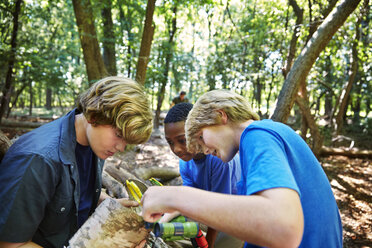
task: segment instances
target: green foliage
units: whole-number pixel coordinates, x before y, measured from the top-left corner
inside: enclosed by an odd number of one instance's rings
[[[155,31],[145,85],[154,106],[156,106],[157,94],[164,80],[167,85],[164,98],[169,100],[184,89],[193,103],[206,90],[224,88],[233,90],[248,98],[256,111],[260,112],[267,117],[272,113],[284,80],[282,69],[286,64],[290,43],[296,22],[296,15],[286,0],[271,1],[261,0],[210,0],[204,1],[182,0],[157,0],[154,17]],[[46,101],[46,89],[53,89],[52,102],[54,106],[72,106],[80,92],[88,87],[83,56],[71,1],[62,1],[26,0],[23,4],[18,35],[16,63],[14,70],[14,89],[12,100],[16,97],[15,92],[26,86],[18,97],[17,106],[30,104],[30,92],[33,93],[34,105],[44,106]],[[370,111],[371,107],[372,89],[370,85],[372,62],[370,36],[371,25],[369,20],[370,14],[364,11],[361,4],[338,31],[316,61],[307,78],[307,82],[311,108],[316,117],[329,113],[324,112],[337,109],[337,101],[349,77],[351,58],[351,51],[356,32],[360,31],[360,39],[357,44],[358,56],[358,72],[350,99],[349,114],[359,113],[361,124]],[[92,4],[98,38],[101,43],[108,38],[103,35],[102,9],[111,3],[111,10],[114,26],[113,30],[115,43],[118,74],[134,78],[141,41],[147,1],[127,0],[102,1],[90,0]],[[299,55],[309,38],[310,28],[321,23],[326,16],[330,0],[313,1],[297,0],[297,4],[303,11],[303,22],[299,27],[295,58]],[[0,85],[5,82],[12,29],[12,12],[14,8],[14,1],[2,1],[0,5]],[[169,40],[174,14],[173,7],[177,5],[177,30],[171,44]],[[170,57],[169,74],[164,75],[166,65],[165,60]],[[359,16],[363,16],[360,29],[355,28]],[[163,110],[167,109],[170,101],[165,100]]]

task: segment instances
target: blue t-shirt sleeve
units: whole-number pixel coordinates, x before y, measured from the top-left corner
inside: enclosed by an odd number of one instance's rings
[[[181,177],[183,182],[183,186],[188,186],[192,187],[194,186],[191,173],[192,173],[189,168],[188,163],[180,159],[179,162],[179,169]]]
[[[4,172],[1,177],[3,187],[0,196],[1,207],[0,222],[0,240],[11,242],[24,242],[30,240],[33,236],[44,216],[44,210],[47,204],[50,200],[54,192],[57,181],[53,175],[55,175],[54,168],[43,158],[38,155],[32,154],[28,155],[10,156],[6,158],[2,162],[0,171]],[[8,171],[3,171],[4,167],[8,167]]]
[[[258,128],[252,128],[244,131],[241,138],[240,151],[240,155],[242,167],[242,180],[239,184],[240,188],[239,193],[249,195],[266,189],[282,187],[295,190],[300,193],[297,185],[289,165],[285,150],[286,148],[280,137],[274,132],[272,132]]]

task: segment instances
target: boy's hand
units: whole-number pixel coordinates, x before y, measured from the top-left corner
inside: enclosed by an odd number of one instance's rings
[[[172,213],[165,213],[161,218],[159,221],[159,223],[165,223],[169,222],[180,215],[180,212],[176,211]]]
[[[139,205],[139,203],[135,201],[131,200],[128,198],[122,198],[120,199],[114,199],[117,201],[123,206],[126,207],[138,207]]]
[[[154,186],[148,188],[144,194],[141,201],[142,207],[142,215],[145,221],[150,222],[155,222],[165,213],[170,213],[176,210],[170,207],[170,202],[177,195],[174,195],[175,187],[169,186],[157,187],[159,186]]]

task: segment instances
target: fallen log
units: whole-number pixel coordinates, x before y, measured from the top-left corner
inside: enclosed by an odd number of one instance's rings
[[[333,148],[323,146],[321,149],[320,156],[339,155],[356,158],[372,158],[372,151],[370,150],[360,150],[356,148],[351,149]]]
[[[112,198],[108,198],[99,205],[95,211],[70,240],[69,243],[69,247],[74,248],[131,248],[135,247],[148,237],[148,230],[146,230],[144,223],[143,218],[137,214],[130,208],[126,208]]]
[[[1,122],[1,127],[16,128],[20,128],[33,129],[37,128],[46,123],[47,122],[38,122],[20,121],[14,121],[6,119],[3,119]]]
[[[140,178],[144,180],[147,180],[152,177],[161,179],[164,181],[168,181],[180,176],[178,169],[166,167],[152,167],[148,168],[141,168],[135,169],[134,173]]]
[[[129,197],[127,192],[125,188],[122,183],[118,182],[116,179],[109,175],[107,171],[103,171],[102,176],[102,183],[103,187],[107,190],[107,192],[111,197],[116,198],[127,198]]]
[[[136,176],[129,172],[125,170],[120,167],[116,166],[112,164],[106,163],[104,169],[109,175],[115,179],[120,182],[124,185],[127,179],[138,179]]]

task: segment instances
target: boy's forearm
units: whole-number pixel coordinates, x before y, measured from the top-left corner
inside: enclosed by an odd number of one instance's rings
[[[303,219],[302,210],[298,195],[296,192],[289,189],[273,189],[265,191],[259,195],[245,196],[228,195],[204,191],[188,187],[181,187],[170,187],[169,192],[167,189],[167,201],[166,205],[171,209],[180,211],[184,215],[201,222],[217,230],[222,231],[248,242],[264,246],[277,247],[294,247],[298,246],[301,240],[303,231]]]

